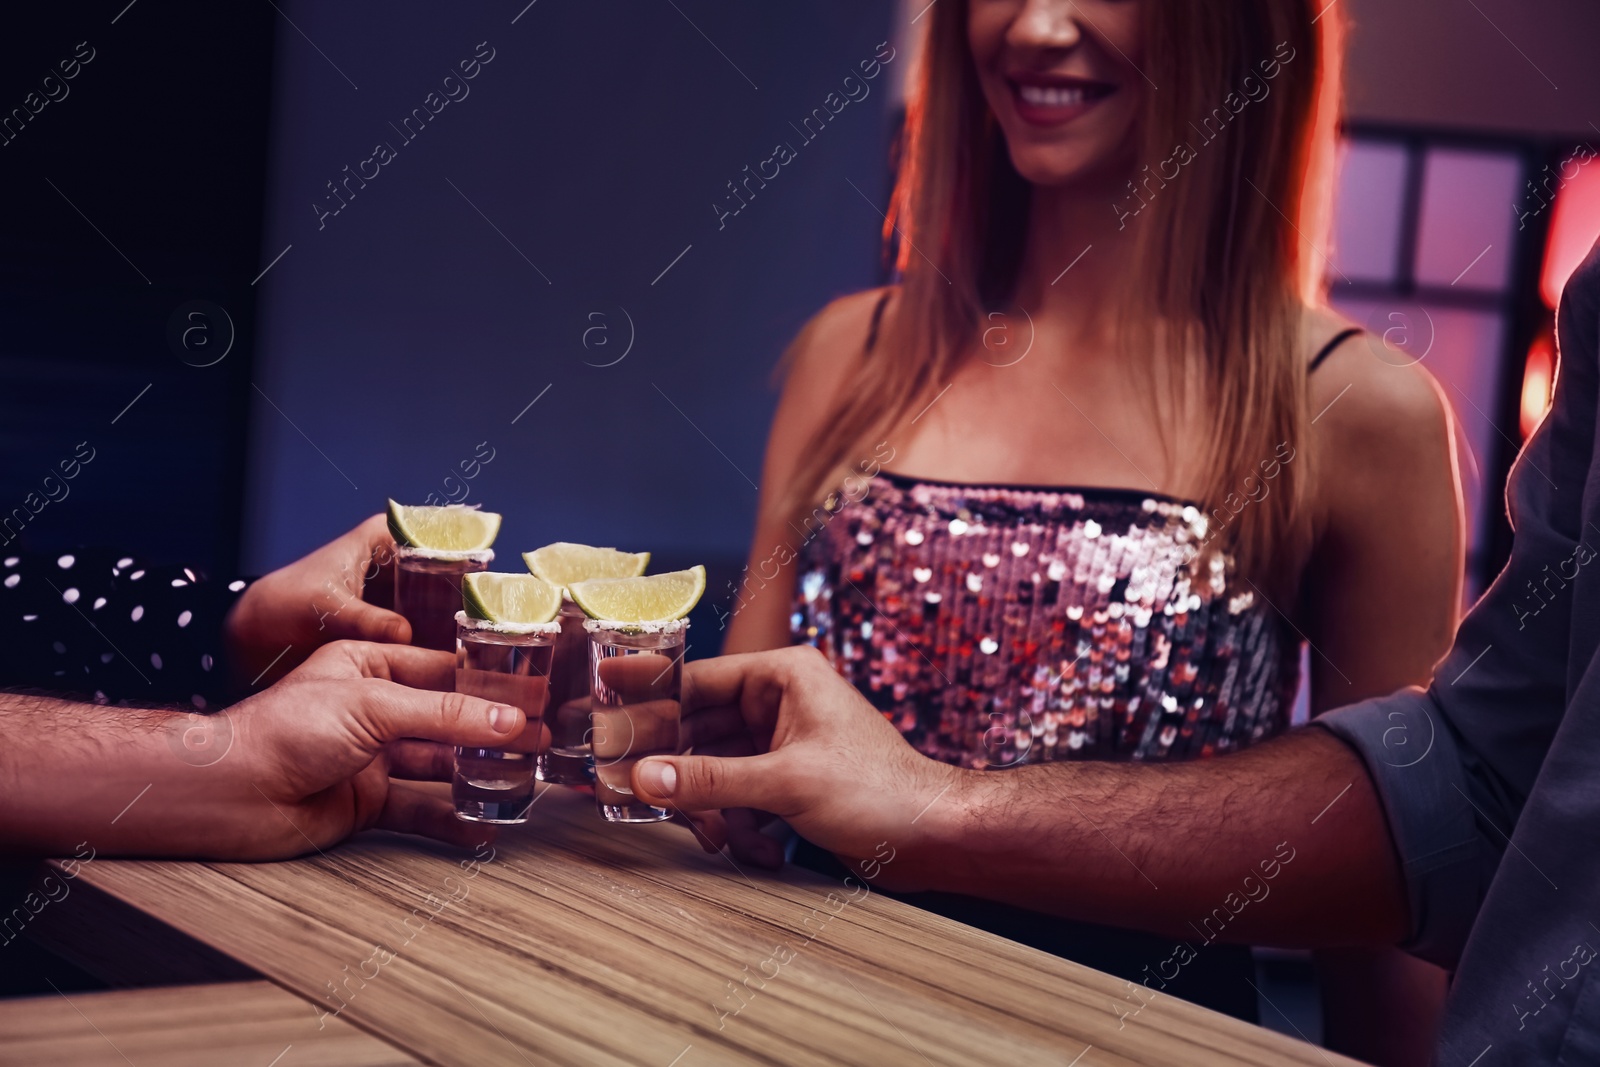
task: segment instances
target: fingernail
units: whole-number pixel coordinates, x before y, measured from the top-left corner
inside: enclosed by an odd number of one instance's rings
[[[510,733],[515,726],[518,715],[517,711],[513,708],[501,705],[494,705],[490,711],[490,725],[496,732],[504,734]]]
[[[677,782],[677,773],[675,767],[666,761],[654,760],[642,762],[639,766],[640,783],[649,794],[663,798],[673,796]]]

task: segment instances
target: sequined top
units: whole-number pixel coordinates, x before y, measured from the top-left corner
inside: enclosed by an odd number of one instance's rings
[[[198,711],[214,710],[245,694],[233,683],[223,638],[224,620],[249,583],[242,578],[225,584],[187,567],[157,564],[107,549],[83,548],[63,554],[0,550],[0,686],[25,687],[82,697],[102,705],[128,702],[187,705]]]
[[[924,755],[975,769],[1059,759],[1155,760],[1196,758],[1248,746],[1286,729],[1298,684],[1299,638],[1272,606],[1217,559],[1197,584],[1188,562],[1205,531],[1205,518],[1194,504],[1138,490],[970,485],[907,478],[884,472],[858,500],[846,500],[801,548],[791,628],[794,641],[814,644]]]

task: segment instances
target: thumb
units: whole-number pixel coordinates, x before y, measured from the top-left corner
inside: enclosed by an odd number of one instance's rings
[[[527,721],[522,711],[513,706],[486,700],[460,693],[419,690],[386,680],[369,679],[359,682],[361,697],[354,711],[360,723],[379,744],[406,738],[419,738],[458,746],[495,748],[504,747],[522,732]]]
[[[339,613],[326,616],[326,625],[330,634],[329,640],[350,639],[396,644],[409,644],[412,634],[409,621],[397,613],[354,598],[342,607]]]
[[[646,758],[634,766],[632,784],[636,795],[650,803],[686,811],[734,808],[754,808],[782,815],[790,811],[793,793],[786,762],[778,753],[749,757],[678,756]]]

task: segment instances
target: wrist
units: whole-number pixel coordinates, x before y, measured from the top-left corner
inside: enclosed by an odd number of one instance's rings
[[[918,868],[928,871],[933,882],[928,888],[949,892],[966,892],[973,883],[973,873],[984,866],[984,853],[990,851],[992,843],[983,829],[990,824],[988,813],[995,800],[996,793],[1005,791],[1003,779],[1013,776],[1006,772],[952,768],[947,791],[915,820],[918,833],[912,844]]]
[[[101,851],[131,855],[212,857],[254,854],[252,838],[265,837],[260,811],[262,797],[254,787],[240,788],[262,777],[250,769],[247,748],[237,734],[238,720],[230,709],[207,715],[175,710],[147,721],[134,745],[116,744],[113,758],[126,761],[117,779],[120,789],[110,805],[121,812],[114,825],[117,833]],[[122,793],[139,798],[125,808],[117,803]],[[246,818],[235,817],[241,810],[250,813]]]
[[[894,803],[879,806],[873,817],[864,815],[854,850],[862,855],[838,857],[868,882],[899,891],[955,891],[958,871],[965,863],[967,813],[974,792],[981,786],[982,774],[918,756],[915,776],[904,787],[894,790]]]

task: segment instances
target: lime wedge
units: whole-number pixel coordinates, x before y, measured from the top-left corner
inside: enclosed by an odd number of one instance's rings
[[[643,575],[650,559],[650,553],[629,553],[610,548],[600,548],[568,542],[557,542],[524,554],[523,558],[531,573],[554,586],[569,587],[576,582],[597,579],[630,578]]]
[[[464,610],[469,617],[504,624],[541,624],[550,622],[557,616],[562,600],[561,590],[531,575],[487,572],[477,572],[464,575],[462,589]]]
[[[501,515],[461,505],[435,506],[404,506],[391,499],[388,503],[388,528],[398,544],[426,551],[449,552],[472,552],[487,549],[493,544],[501,523]]]
[[[585,613],[592,618],[625,623],[667,621],[684,617],[693,609],[705,591],[706,575],[703,565],[686,570],[646,576],[578,581],[568,587],[572,598]]]

